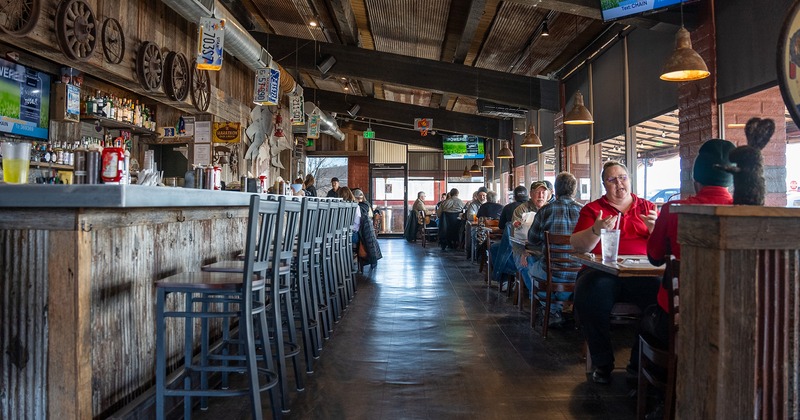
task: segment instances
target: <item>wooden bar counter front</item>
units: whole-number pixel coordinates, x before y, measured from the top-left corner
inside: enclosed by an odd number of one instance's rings
[[[0,380],[7,388],[0,395],[0,419],[87,419],[107,417],[146,392],[154,384],[155,344],[154,316],[155,304],[154,281],[171,274],[199,269],[203,264],[233,257],[243,249],[250,194],[160,187],[93,185],[0,185],[0,368]],[[167,333],[168,354],[174,368],[183,345],[182,324],[175,323]]]

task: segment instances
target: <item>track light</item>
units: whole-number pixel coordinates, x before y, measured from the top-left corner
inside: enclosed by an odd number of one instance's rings
[[[316,67],[323,75],[327,73],[336,63],[336,59],[332,56],[325,56],[317,65]]]
[[[355,117],[358,113],[360,109],[360,107],[358,104],[354,104],[347,112],[351,117]]]

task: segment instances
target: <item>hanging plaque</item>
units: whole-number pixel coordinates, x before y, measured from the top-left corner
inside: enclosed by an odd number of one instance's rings
[[[293,96],[289,96],[290,109],[290,117],[291,125],[296,126],[303,125],[305,124],[304,101],[304,97],[301,95],[295,95]]]
[[[307,138],[312,139],[319,139],[320,135],[319,114],[314,113],[309,115],[307,128]]]
[[[241,125],[239,122],[214,122],[212,126],[213,143],[237,143],[240,141]]]
[[[224,40],[225,19],[220,19],[203,17],[200,20],[198,31],[199,35],[198,40],[198,47],[196,60],[197,68],[201,70],[219,71],[222,67]]]
[[[271,68],[269,70],[270,77],[269,82],[269,88],[267,100],[267,105],[276,105],[279,103],[280,81],[280,70]]]

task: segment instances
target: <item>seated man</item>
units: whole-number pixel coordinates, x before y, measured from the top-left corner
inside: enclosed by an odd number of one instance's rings
[[[506,279],[504,278],[506,274],[513,276],[516,272],[510,240],[505,236],[513,234],[511,221],[516,208],[528,200],[528,190],[523,186],[517,186],[514,190],[514,202],[507,204],[501,212],[498,227],[503,233],[504,238],[499,242],[493,243],[490,250],[493,267],[494,278],[500,285],[502,289]]]
[[[461,221],[459,217],[463,210],[464,204],[458,197],[459,192],[456,188],[452,188],[449,194],[449,198],[442,203],[438,208],[437,213],[442,222],[439,226],[440,230],[439,237],[441,250],[445,251],[448,246],[455,250],[458,246]]]
[[[528,244],[534,249],[543,251],[545,243],[545,232],[561,235],[571,235],[574,228],[577,223],[582,206],[573,199],[576,190],[577,182],[576,178],[568,172],[562,172],[555,178],[555,201],[542,207],[536,214],[533,224],[528,232]],[[532,277],[545,282],[547,278],[545,268],[547,261],[541,256],[529,256],[521,261],[521,271],[523,279],[529,291],[532,291]],[[549,326],[559,325],[563,324],[562,307],[561,303],[553,303],[551,307]],[[553,275],[553,282],[574,282],[577,273],[554,270]],[[566,301],[571,299],[571,293],[560,292],[555,295],[556,300]]]

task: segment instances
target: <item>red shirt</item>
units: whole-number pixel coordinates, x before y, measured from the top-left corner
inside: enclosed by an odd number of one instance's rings
[[[683,200],[671,201],[663,206],[647,245],[647,255],[651,262],[664,264],[666,255],[672,254],[680,261],[680,246],[677,240],[678,216],[670,211],[671,205],[678,204],[732,205],[733,199],[726,187],[714,186],[705,186],[694,196]],[[664,311],[668,313],[668,297],[666,289],[662,288],[658,291],[657,301]]]
[[[618,253],[620,255],[645,255],[647,250],[647,242],[650,235],[647,227],[640,215],[647,215],[651,209],[655,211],[656,207],[653,203],[632,194],[633,202],[626,212],[622,213],[609,202],[605,196],[587,204],[581,209],[578,221],[572,233],[591,228],[602,209],[603,218],[619,214],[620,239]],[[599,241],[591,252],[601,256],[601,246]]]

